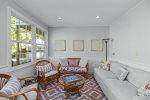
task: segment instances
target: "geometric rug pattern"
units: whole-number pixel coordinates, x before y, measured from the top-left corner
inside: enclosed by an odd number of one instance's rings
[[[82,89],[80,91],[81,95],[80,97],[77,95],[72,95],[67,98],[67,100],[106,100],[106,99],[100,87],[95,80],[93,76],[90,76],[88,80],[86,80],[84,85]],[[59,82],[55,81],[50,81],[52,82],[49,82],[46,90],[43,90],[42,86],[39,86],[40,92],[40,97],[41,95],[42,100],[66,100],[65,92],[62,86]]]

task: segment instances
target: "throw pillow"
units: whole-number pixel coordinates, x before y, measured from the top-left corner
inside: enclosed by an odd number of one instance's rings
[[[81,67],[86,67],[86,66],[88,62],[89,61],[85,59],[81,59],[79,65]]]
[[[79,60],[68,60],[69,66],[74,66],[72,67],[77,66],[78,66],[79,62]]]
[[[150,83],[148,84],[147,84],[139,88],[137,91],[138,96],[150,96]]]
[[[68,60],[66,59],[60,59],[60,62],[61,66],[68,66]]]
[[[116,72],[116,76],[119,80],[123,80],[121,81],[125,80],[126,76],[127,78],[128,73],[129,72],[125,69],[121,67],[121,69],[120,67],[117,73]]]
[[[52,69],[51,63],[49,63],[44,65],[38,66],[37,65],[37,70],[39,71],[46,72],[44,73],[51,71]]]
[[[21,85],[19,81],[16,77],[13,77],[9,79],[9,80],[5,85],[0,91],[1,93],[8,94],[13,94],[18,92],[19,90],[20,92],[21,86]]]

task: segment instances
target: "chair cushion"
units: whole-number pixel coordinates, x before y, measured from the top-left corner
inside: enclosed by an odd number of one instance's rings
[[[85,59],[81,59],[79,65],[81,67],[86,67],[86,66],[88,62],[89,61]]]
[[[8,98],[0,97],[0,100],[11,100]]]
[[[37,70],[39,71],[46,72],[44,73],[51,71],[52,70],[52,66],[51,63],[48,63],[48,64],[37,66]]]
[[[94,73],[103,81],[106,79],[116,79],[115,73],[114,75],[111,71],[104,70],[101,68],[94,68]]]
[[[63,72],[67,71],[70,72],[86,72],[88,70],[84,67],[77,66],[75,67],[64,66],[60,68],[60,71]]]
[[[21,89],[21,85],[19,81],[16,77],[11,77],[13,78],[10,78],[3,88],[0,90],[1,93],[8,94],[12,94],[16,93]]]
[[[37,100],[37,93],[34,91],[30,91],[32,92],[28,92],[24,94],[27,96],[28,100]],[[37,82],[36,84],[33,84],[25,87],[20,90],[21,91],[23,91],[27,89],[33,88],[37,88],[38,84],[37,86]],[[27,100],[23,97],[25,96],[20,95],[18,97],[17,95],[17,100]]]
[[[123,81],[115,79],[108,79],[104,80],[104,82],[107,87],[108,89],[109,87],[109,91],[118,99],[116,100],[121,100],[119,99],[124,100],[132,100],[133,96],[136,96],[137,91],[136,87],[127,81]]]
[[[72,59],[68,60],[69,66],[78,66],[79,62],[79,60],[70,60]]]
[[[45,77],[51,76],[52,75],[57,74],[57,71],[56,70],[52,70],[52,71],[45,73]]]

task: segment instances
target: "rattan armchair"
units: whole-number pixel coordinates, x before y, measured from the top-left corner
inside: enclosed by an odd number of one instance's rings
[[[25,87],[22,87],[19,92],[12,94],[8,94],[0,93],[0,100],[11,100],[9,99],[14,100],[31,100],[32,97],[32,100],[40,100],[38,93],[37,84],[33,84]],[[0,86],[0,90],[1,90],[11,77],[10,75],[6,74],[0,74],[0,81],[1,79]],[[25,82],[30,79],[30,80],[34,80],[35,83],[36,81],[37,80],[33,77],[26,77],[24,78],[18,78],[18,79],[20,82],[24,81]],[[36,95],[33,95],[34,94]],[[33,99],[34,98],[36,99]]]
[[[44,83],[44,89],[48,88],[47,87],[48,80],[49,81],[56,79],[57,79],[58,82],[59,77],[58,68],[57,67],[59,66],[54,66],[50,61],[46,60],[41,60],[39,61],[35,64],[35,65],[38,75],[38,82],[40,83]],[[42,71],[41,72],[38,68],[38,66],[42,66],[47,64],[50,63],[51,63],[52,69],[51,71],[46,73]]]

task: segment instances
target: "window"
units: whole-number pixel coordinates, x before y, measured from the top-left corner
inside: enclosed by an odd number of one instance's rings
[[[19,69],[19,67],[24,67],[32,65],[35,61],[41,59],[45,59],[47,56],[48,47],[47,42],[47,37],[48,31],[43,28],[39,26],[35,23],[18,12],[12,8],[8,7],[8,31],[7,35],[8,49],[7,48],[8,52],[7,59],[8,57],[7,66],[13,67],[15,68],[11,68],[14,69],[12,70]],[[17,67],[14,66],[19,66]]]
[[[11,59],[12,66],[15,66],[23,64],[30,62],[31,62],[32,54],[32,43],[31,45],[32,37],[32,30],[31,25],[13,16],[12,15],[10,19],[11,25],[11,53],[12,61]]]
[[[45,57],[46,47],[45,43],[46,45],[46,39],[45,35],[46,37],[45,32],[38,28],[36,28],[36,58],[37,60],[42,59]]]

